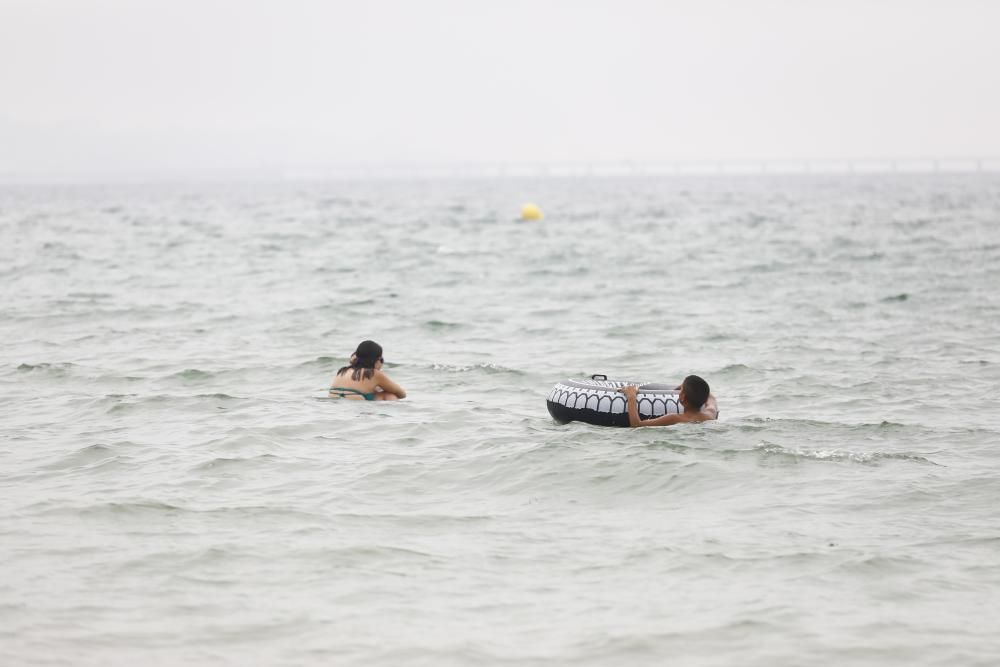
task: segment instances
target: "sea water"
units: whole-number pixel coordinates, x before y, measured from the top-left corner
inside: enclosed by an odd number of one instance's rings
[[[644,178],[95,186],[7,186],[0,194],[0,661],[5,665],[473,665],[994,665],[1000,655],[1000,179],[975,175],[703,176]],[[555,381],[594,374],[670,383],[694,372],[709,380],[722,412],[717,423],[636,430],[553,423],[544,400]],[[387,371],[410,395],[393,404],[329,399],[324,388],[363,338],[383,344]],[[528,200],[547,214],[539,223],[515,219]]]

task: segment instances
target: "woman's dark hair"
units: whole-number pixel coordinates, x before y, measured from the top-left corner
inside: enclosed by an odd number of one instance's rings
[[[700,410],[706,401],[710,393],[710,389],[708,383],[700,377],[695,375],[689,375],[684,380],[682,385],[684,390],[685,396],[692,409],[696,410]]]
[[[359,344],[356,350],[352,356],[349,365],[341,368],[337,371],[337,375],[343,374],[349,370],[352,370],[352,379],[357,381],[363,378],[368,379],[372,378],[374,374],[374,366],[376,362],[381,361],[383,352],[381,346],[373,341],[369,340],[365,340]]]

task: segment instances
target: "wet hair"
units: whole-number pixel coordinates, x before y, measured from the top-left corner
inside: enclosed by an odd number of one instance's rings
[[[707,382],[699,376],[693,375],[689,375],[683,381],[682,385],[686,400],[694,410],[700,410],[707,400],[710,393],[710,388]]]
[[[365,340],[360,343],[351,358],[349,365],[341,368],[336,372],[338,376],[344,374],[350,369],[352,372],[351,376],[353,380],[369,379],[374,376],[374,367],[376,362],[382,361],[383,350],[381,346],[373,341],[369,340]]]

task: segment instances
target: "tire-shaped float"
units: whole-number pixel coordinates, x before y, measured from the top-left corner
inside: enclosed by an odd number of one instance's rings
[[[639,415],[642,420],[669,414],[683,413],[684,409],[679,400],[679,392],[674,385],[658,383],[645,383],[632,381],[610,380],[604,375],[594,375],[589,379],[568,379],[555,384],[547,398],[547,407],[551,416],[558,422],[580,421],[595,425],[625,427],[629,426],[626,397],[617,390],[626,385],[635,385],[639,387],[637,397]]]

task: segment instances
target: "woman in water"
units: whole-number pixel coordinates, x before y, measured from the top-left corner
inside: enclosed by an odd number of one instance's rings
[[[406,391],[381,371],[384,363],[382,347],[373,341],[366,340],[359,344],[348,365],[339,369],[333,380],[329,393],[330,397],[348,398],[358,400],[398,400],[406,397]]]

